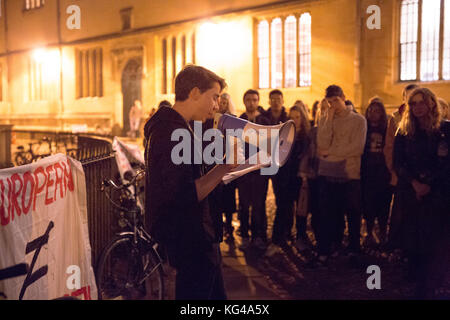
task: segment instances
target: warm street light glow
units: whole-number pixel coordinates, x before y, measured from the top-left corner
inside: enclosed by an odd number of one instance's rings
[[[41,66],[42,73],[45,81],[50,82],[57,81],[59,80],[60,64],[60,54],[58,49],[47,49],[39,48],[32,51],[32,56],[35,62]]]
[[[218,23],[207,22],[201,25],[198,30],[197,43],[197,55],[202,64],[208,67],[215,69],[223,67],[230,67],[230,64],[235,64],[239,62],[243,55],[242,49],[251,44],[251,34],[247,35],[247,28],[242,21],[231,21]]]
[[[33,56],[34,60],[38,63],[43,63],[45,59],[45,49],[39,48],[40,49],[35,49],[33,52]]]

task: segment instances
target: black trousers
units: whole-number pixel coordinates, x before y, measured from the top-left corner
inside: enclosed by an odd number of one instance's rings
[[[198,253],[176,267],[177,275],[176,273],[175,296],[176,300],[226,300],[227,298],[224,286],[221,263],[221,256],[219,246],[219,244],[214,244],[212,251],[204,253]]]
[[[414,191],[410,184],[399,184],[398,189],[398,198],[401,209],[404,214],[403,221],[403,247],[408,257],[408,270],[412,279],[417,281],[417,298],[432,298],[433,292],[435,288],[442,284],[446,273],[449,269],[450,233],[450,220],[448,212],[448,195],[439,194],[433,190],[421,200],[417,199]]]
[[[267,237],[267,218],[265,210],[265,205],[268,180],[265,176],[260,175],[259,170],[248,174],[242,177],[238,180],[239,202],[239,214],[241,226],[241,231],[242,237],[248,237],[250,228],[253,239],[260,238],[266,241]],[[251,218],[251,222],[249,225],[249,220]],[[250,215],[250,209],[251,211],[251,217]]]
[[[276,175],[277,176],[272,177],[272,184],[275,197],[276,206],[276,210],[272,233],[272,243],[277,245],[281,245],[290,238],[293,225],[294,215],[294,202],[290,193],[288,189],[288,185],[280,176]]]
[[[317,235],[318,245],[318,253],[321,255],[330,255],[333,244],[341,247],[345,225],[345,214],[347,214],[348,225],[349,229],[349,249],[353,251],[359,251],[360,247],[361,208],[361,187],[360,180],[350,180],[343,182],[339,182],[332,180],[327,177],[320,176],[318,181],[319,185],[319,206],[317,224],[318,231]]]
[[[383,242],[386,238],[387,225],[389,216],[390,206],[393,191],[388,181],[374,177],[368,177],[362,180],[362,188],[363,210],[367,225],[367,231],[370,237],[376,220],[377,218],[380,229],[380,236]]]

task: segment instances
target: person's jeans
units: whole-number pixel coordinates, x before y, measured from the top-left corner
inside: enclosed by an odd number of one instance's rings
[[[337,181],[326,177],[321,176],[318,181],[319,197],[319,207],[317,213],[318,217],[317,222],[317,231],[318,253],[321,255],[330,255],[333,243],[338,247],[342,245],[342,241],[345,224],[344,216],[347,212],[349,235],[349,249],[353,251],[359,251],[360,247],[361,206],[361,187],[360,180]]]

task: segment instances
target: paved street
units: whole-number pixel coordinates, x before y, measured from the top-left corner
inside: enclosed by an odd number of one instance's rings
[[[308,256],[299,254],[294,247],[288,247],[270,257],[266,257],[263,252],[253,249],[242,251],[238,248],[241,238],[235,233],[235,243],[222,242],[221,246],[223,258],[223,268],[225,285],[229,300],[288,300],[334,299],[341,300],[362,299],[366,300],[391,299],[412,299],[414,294],[414,284],[406,280],[404,274],[406,264],[395,254],[388,254],[375,250],[365,250],[362,256],[352,259],[342,255],[331,260],[327,269],[310,269],[305,266]],[[369,276],[366,272],[369,265],[379,265],[381,272],[381,290],[368,290],[366,283]],[[269,234],[270,236],[275,210],[275,206],[273,194],[270,187],[267,202]],[[450,275],[449,273],[439,295],[439,299],[450,300]],[[173,289],[173,272],[170,278],[169,291]],[[236,214],[233,223],[236,230],[239,225]],[[168,298],[173,298],[172,293],[168,292]]]

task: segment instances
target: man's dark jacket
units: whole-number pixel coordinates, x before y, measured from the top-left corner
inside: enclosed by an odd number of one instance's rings
[[[201,164],[193,164],[194,154],[193,132],[182,116],[172,108],[160,108],[149,121],[144,133],[147,141],[145,153],[146,169],[146,201],[145,205],[147,229],[154,238],[167,249],[169,261],[172,266],[176,267],[188,262],[194,257],[210,251],[213,243],[218,242],[217,236],[214,229],[207,198],[199,202],[197,196],[195,182],[203,173]],[[183,140],[171,141],[172,132],[177,129],[182,129],[188,134],[191,147],[190,164],[175,164],[171,157],[172,149]]]

